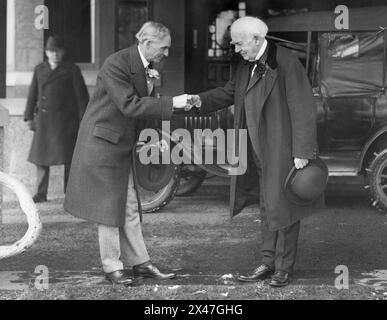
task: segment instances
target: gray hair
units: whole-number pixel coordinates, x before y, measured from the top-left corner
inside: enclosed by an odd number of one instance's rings
[[[246,16],[236,20],[232,25],[231,27],[231,31],[238,32],[240,32],[251,35],[255,37],[258,37],[262,38],[266,37],[268,30],[268,26],[261,19],[254,17],[250,16]]]
[[[139,43],[143,43],[147,40],[159,40],[163,39],[168,35],[170,35],[170,31],[167,27],[160,23],[151,21],[149,21],[143,24],[143,25],[136,35],[136,37]]]

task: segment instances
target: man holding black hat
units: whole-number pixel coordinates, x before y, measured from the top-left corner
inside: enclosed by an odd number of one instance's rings
[[[234,22],[231,27],[232,44],[235,45],[235,52],[240,54],[244,60],[239,63],[231,79],[224,87],[218,88],[196,95],[189,96],[192,105],[199,106],[201,113],[208,113],[235,104],[234,121],[235,130],[247,128],[249,137],[248,168],[245,175],[231,177],[230,207],[232,216],[238,214],[243,208],[251,203],[251,195],[257,196],[259,192],[260,211],[262,218],[261,226],[262,240],[262,263],[249,275],[239,275],[238,280],[246,282],[258,281],[271,277],[270,285],[274,287],[287,286],[295,264],[301,219],[321,208],[323,204],[323,193],[327,178],[327,171],[325,165],[319,161],[317,166],[314,160],[317,156],[316,121],[317,110],[309,81],[302,65],[296,56],[288,50],[266,40],[268,28],[264,22],[254,17],[243,17]],[[304,182],[310,186],[318,186],[307,190]],[[294,170],[301,174],[294,177]],[[303,190],[309,191],[305,195],[301,194]],[[259,181],[259,191],[255,191],[257,186]]]
[[[24,119],[27,123],[30,130],[34,131],[34,134],[28,160],[37,166],[37,191],[33,198],[34,202],[43,202],[47,201],[50,166],[59,165],[64,165],[64,190],[66,190],[72,156],[78,132],[79,124],[86,108],[89,98],[88,91],[79,68],[76,64],[65,60],[65,49],[63,39],[59,36],[50,36],[47,41],[45,49],[47,60],[35,67],[33,77],[28,96]]]

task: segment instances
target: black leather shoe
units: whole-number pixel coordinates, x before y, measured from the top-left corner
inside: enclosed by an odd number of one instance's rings
[[[273,273],[273,270],[268,266],[264,264],[261,265],[255,269],[253,273],[249,275],[240,275],[238,276],[238,280],[244,282],[254,282],[266,279],[270,277]]]
[[[33,199],[34,203],[38,203],[47,202],[47,197],[45,195],[39,194],[35,194],[33,197]]]
[[[161,280],[165,280],[174,278],[176,275],[173,273],[163,273],[154,265],[150,263],[151,264],[136,266],[133,267],[133,274],[135,278],[140,277],[148,278],[152,278]]]
[[[290,282],[290,275],[288,272],[282,271],[276,271],[274,275],[272,277],[270,282],[269,283],[270,286],[275,287],[282,287],[287,286]]]
[[[113,284],[120,284],[128,286],[132,284],[133,282],[133,280],[122,270],[118,270],[111,273],[105,273],[105,278]]]

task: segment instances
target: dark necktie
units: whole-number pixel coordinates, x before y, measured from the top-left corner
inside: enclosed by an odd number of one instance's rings
[[[255,75],[256,74],[258,78],[260,78],[265,74],[266,70],[266,64],[262,62],[259,61],[255,63],[254,64],[252,68],[254,68],[254,66],[256,66],[254,70]]]
[[[268,49],[267,47],[260,59],[254,61],[250,61],[248,62],[250,66],[250,77],[252,77],[252,70],[254,69],[254,74],[256,74],[259,80],[265,73],[266,71],[266,63],[268,51]],[[255,69],[254,68],[254,66],[256,66]]]

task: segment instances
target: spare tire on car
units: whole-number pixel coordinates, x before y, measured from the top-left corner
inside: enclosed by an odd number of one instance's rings
[[[134,159],[134,169],[136,173],[138,194],[140,198],[142,211],[145,213],[157,212],[163,207],[167,205],[174,197],[179,186],[180,174],[180,170],[179,166],[172,163],[168,164],[162,164],[160,160],[158,165],[154,163],[144,164],[140,161],[140,151],[146,144],[138,142]]]

